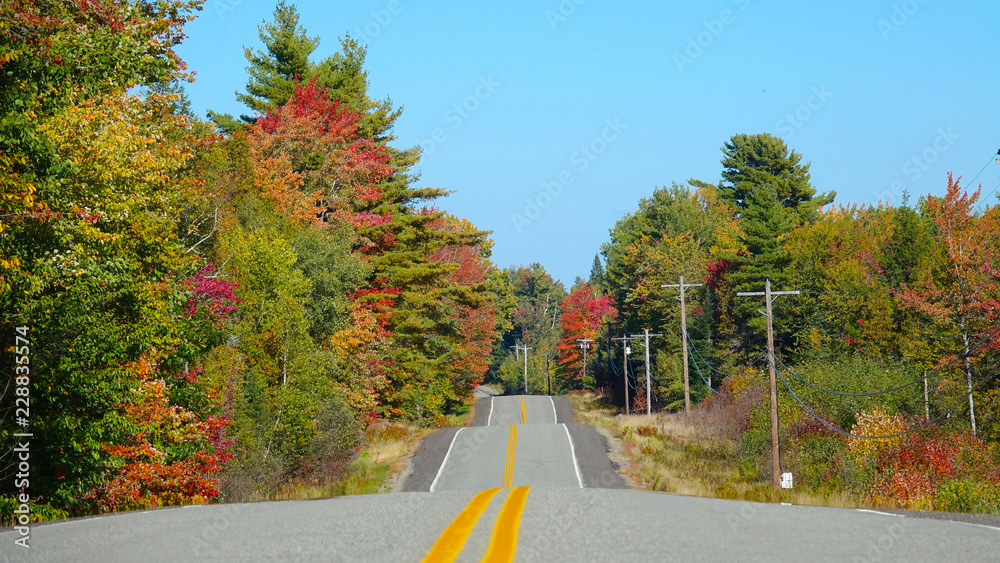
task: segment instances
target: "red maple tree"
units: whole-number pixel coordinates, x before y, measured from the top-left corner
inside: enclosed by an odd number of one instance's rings
[[[618,314],[610,296],[603,295],[595,288],[583,283],[560,303],[562,332],[557,347],[559,354],[558,364],[563,377],[575,384],[582,382],[583,374],[583,350],[580,346],[579,339],[595,340],[602,322],[613,318]]]

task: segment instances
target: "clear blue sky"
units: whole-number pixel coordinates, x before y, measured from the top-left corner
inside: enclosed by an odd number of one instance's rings
[[[341,2],[297,1],[308,34],[322,38],[315,56],[323,59],[339,48],[338,38],[348,32],[367,43],[371,95],[406,107],[396,126],[397,146],[425,145],[420,184],[455,190],[439,206],[495,233],[494,260],[502,266],[539,262],[567,285],[589,274],[593,257],[614,223],[657,187],[694,178],[715,183],[720,179],[720,147],[733,134],[768,132],[781,136],[812,165],[812,181],[819,191],[837,191],[837,204],[900,200],[903,186],[914,196],[944,193],[948,170],[970,181],[989,162],[975,183],[983,186],[984,196],[1000,186],[1000,167],[992,162],[1000,143],[998,6],[994,1],[854,0],[831,2],[716,0],[708,2],[610,2],[606,0],[510,0],[503,2],[372,0]],[[208,0],[200,17],[187,27],[189,37],[178,51],[199,77],[187,90],[196,111],[247,112],[233,97],[246,83],[243,46],[260,47],[257,26],[270,17],[275,3],[255,0]]]

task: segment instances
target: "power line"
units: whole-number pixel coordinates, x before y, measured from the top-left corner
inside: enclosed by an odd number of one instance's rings
[[[773,362],[769,362],[770,366],[769,373],[771,433],[772,451],[772,484],[775,489],[780,488],[780,460],[779,445],[776,370]],[[773,324],[773,312],[772,307],[775,297],[786,295],[799,295],[800,291],[772,291],[770,277],[765,280],[765,292],[738,292],[737,296],[743,297],[760,296],[764,297],[766,309],[764,313],[767,321],[767,348],[770,355],[774,355]]]
[[[862,439],[886,439],[905,435],[916,431],[935,423],[944,418],[950,416],[949,412],[934,419],[900,432],[888,435],[880,436],[876,436],[860,435],[845,431],[833,425],[820,417],[802,401],[777,369],[769,355],[768,361],[775,372],[798,403],[816,420],[829,429],[846,436]]]
[[[722,393],[713,389],[710,382],[706,380],[700,369],[697,362],[693,356],[692,360],[702,380],[711,392],[722,397],[731,398],[738,396],[751,387],[749,385],[731,394]],[[701,356],[693,342],[688,336],[691,346],[706,365],[711,369],[711,365]],[[736,373],[726,375],[739,375]]]
[[[651,392],[650,355],[649,354],[650,349],[649,342],[650,337],[659,337],[664,335],[662,334],[650,334],[649,329],[646,328],[643,335],[631,335],[635,338],[639,338],[644,336],[646,384],[647,415],[651,415],[651,403],[652,401]]]
[[[824,388],[809,381],[800,376],[793,370],[783,363],[781,359],[776,356],[774,357],[783,368],[797,379],[809,386],[820,391],[831,394],[846,397],[868,397],[877,396],[897,391],[916,384],[925,380],[928,375],[924,375],[917,379],[894,388],[881,391],[866,393],[845,393]]]
[[[988,198],[993,196],[999,189],[1000,191],[1000,185],[999,185],[991,191],[986,197],[982,199],[979,205],[977,205],[977,209],[981,206],[985,204]]]
[[[990,164],[996,157],[991,155],[989,159],[982,169],[977,174],[967,185],[973,185],[975,181]],[[998,151],[998,156],[1000,156],[1000,151]]]
[[[528,393],[527,372],[528,350],[535,349],[532,347],[522,346],[518,345],[518,350],[523,349],[525,353],[524,364],[524,394],[527,395]]]
[[[896,391],[914,385],[923,381],[935,373],[943,371],[952,365],[968,357],[972,357],[974,352],[987,343],[1000,333],[999,327],[969,348],[969,354],[959,354],[947,362],[929,371],[919,378],[899,386],[886,390],[876,392],[855,394],[840,392],[823,388],[803,378],[785,364],[781,359],[774,355],[774,359],[789,373],[804,383],[820,391],[836,395],[848,397],[868,397],[881,395]]]
[[[698,364],[692,356],[692,364],[693,362],[697,372],[709,390],[712,393],[722,397],[729,398],[735,397],[736,394],[728,394],[722,393],[713,389],[710,383],[706,379],[702,373]]]
[[[683,273],[679,278],[679,284],[660,285],[663,288],[678,288],[680,293],[681,315],[681,331],[685,336],[687,335],[686,314],[686,305],[685,296],[687,288],[703,287],[703,284],[685,284]],[[686,418],[690,418],[690,398],[688,370],[688,365],[687,340],[682,340],[683,354],[683,372],[684,384],[685,414]]]
[[[726,377],[730,376],[737,375],[737,373],[731,373],[722,371],[715,368],[707,361],[694,344],[689,335],[686,335],[688,339],[690,346],[694,349],[696,354],[709,369],[721,375]]]
[[[630,414],[630,410],[628,400],[628,393],[630,385],[628,378],[628,355],[630,350],[627,344],[629,337],[623,335],[623,337],[616,337],[611,340],[622,340],[623,349],[624,389],[625,403],[626,415]]]
[[[585,386],[586,384],[587,353],[590,347],[590,344],[595,341],[587,338],[580,339],[576,339],[580,347],[583,351],[583,380]]]

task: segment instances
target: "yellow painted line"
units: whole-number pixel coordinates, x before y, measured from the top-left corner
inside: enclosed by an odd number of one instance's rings
[[[513,488],[513,474],[517,437],[517,426],[512,424],[510,427],[510,434],[508,446],[504,477],[504,488]]]
[[[516,551],[519,528],[530,487],[517,487],[509,494],[502,507],[494,528],[488,551],[482,561],[491,563],[500,562],[508,563],[513,562]]]
[[[492,499],[500,489],[492,488],[478,493],[466,507],[451,523],[440,536],[428,554],[422,561],[427,562],[450,562],[455,560],[461,552],[467,540],[478,520],[486,509]]]
[[[521,400],[521,407],[522,413],[521,422],[522,424],[526,424],[526,408],[522,395]]]

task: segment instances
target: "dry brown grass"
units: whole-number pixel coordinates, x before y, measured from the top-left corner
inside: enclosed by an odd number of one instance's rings
[[[813,495],[797,490],[785,490],[776,493],[767,482],[745,480],[740,473],[741,461],[739,443],[741,421],[724,413],[718,404],[693,411],[689,419],[682,414],[623,415],[591,393],[571,395],[570,399],[579,422],[606,428],[622,441],[623,453],[631,462],[625,470],[643,489],[692,496],[771,502],[778,501],[806,505],[852,508],[860,506],[849,493],[836,493],[828,495]]]

